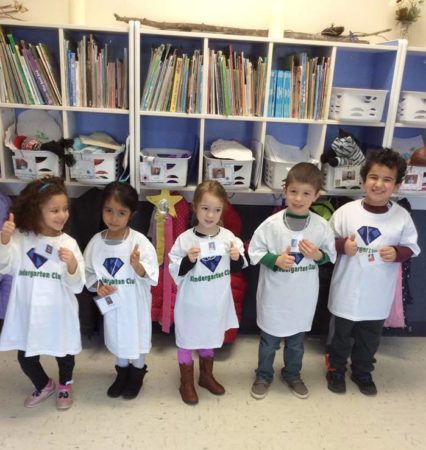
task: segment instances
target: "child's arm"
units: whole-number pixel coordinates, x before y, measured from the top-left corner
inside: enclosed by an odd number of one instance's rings
[[[151,242],[142,234],[138,234],[138,238],[133,249],[130,262],[136,273],[146,283],[152,286],[156,286],[158,282],[159,272],[157,253]]]
[[[60,247],[58,252],[60,260],[66,263],[68,272],[70,275],[74,275],[77,269],[78,263],[76,258],[74,254],[70,249],[64,247]]]
[[[291,246],[288,246],[286,250],[281,253],[276,260],[275,265],[279,268],[284,270],[288,270],[293,266],[295,261],[295,257],[290,254],[291,250]]]
[[[299,243],[299,249],[303,256],[318,262],[318,261],[322,260],[324,255],[322,251],[315,246],[312,242],[306,239],[302,239]]]
[[[178,276],[185,276],[195,265],[197,261],[197,259],[201,251],[202,250],[198,247],[192,247],[188,250],[188,254],[184,257],[182,259],[179,268]]]
[[[66,241],[62,244],[67,245],[59,248],[58,252],[60,260],[66,264],[67,270],[63,271],[62,278],[63,282],[69,287],[74,294],[80,293],[82,291],[85,284],[85,266],[83,257],[79,248],[75,240],[65,234]]]

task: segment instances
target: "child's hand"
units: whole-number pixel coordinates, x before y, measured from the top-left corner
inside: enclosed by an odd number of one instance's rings
[[[347,238],[344,244],[344,250],[346,255],[349,256],[355,256],[358,250],[358,248],[357,244],[355,240],[355,234],[353,234],[348,238]]]
[[[230,252],[230,256],[231,260],[235,261],[239,260],[240,256],[240,253],[238,248],[233,241],[232,243],[231,241]]]
[[[199,247],[191,247],[188,252],[188,257],[191,262],[191,263],[195,263],[201,251]]]
[[[139,263],[140,259],[140,255],[139,246],[140,245],[136,244],[132,251],[130,255],[130,264],[135,270],[136,268],[136,267]]]
[[[110,295],[116,291],[117,291],[117,288],[113,286],[105,284],[100,284],[97,289],[97,292],[98,296],[103,297]]]
[[[282,252],[282,253],[277,259],[275,263],[276,266],[284,270],[288,270],[289,269],[293,266],[295,261],[295,257],[289,254],[291,250],[291,246],[288,246],[286,250]]]
[[[66,263],[68,270],[69,274],[73,274],[76,272],[78,264],[74,254],[72,251],[67,248],[63,247],[62,247],[58,249],[59,258],[61,261]]]
[[[136,244],[131,253],[130,258],[130,264],[133,268],[136,273],[137,274],[141,277],[144,277],[146,272],[144,266],[141,264],[140,259],[140,255],[139,246],[140,245]]]
[[[322,258],[323,254],[322,253],[313,243],[308,240],[304,239],[303,239],[299,241],[299,249],[301,253],[302,253],[304,257],[317,261],[318,261]]]
[[[385,246],[380,249],[379,252],[381,259],[385,262],[394,262],[397,256],[397,253],[394,247],[390,246]]]
[[[8,218],[9,219],[4,222],[1,233],[1,243],[5,245],[9,243],[10,239],[16,228],[16,226],[14,222],[14,217],[13,213],[10,213]]]

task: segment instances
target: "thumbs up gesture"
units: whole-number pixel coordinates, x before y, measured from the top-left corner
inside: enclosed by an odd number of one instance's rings
[[[293,266],[295,261],[295,257],[291,255],[290,254],[291,248],[292,247],[288,246],[277,259],[275,263],[276,266],[284,270],[288,270]]]
[[[231,260],[236,261],[240,258],[240,253],[238,248],[232,240],[230,248],[230,256]]]
[[[4,222],[1,233],[1,243],[4,245],[8,244],[13,233],[14,233],[16,226],[14,221],[14,217],[13,213],[9,213],[9,215],[8,219]]]
[[[355,234],[353,234],[348,238],[346,240],[344,246],[344,250],[346,255],[349,256],[353,256],[357,253],[358,249],[357,242],[356,244],[355,238]]]
[[[130,263],[133,268],[135,268],[135,265],[139,263],[140,259],[140,255],[139,246],[140,245],[136,244],[133,249],[130,255]]]

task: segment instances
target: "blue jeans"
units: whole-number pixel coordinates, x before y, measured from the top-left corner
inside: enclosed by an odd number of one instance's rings
[[[283,356],[284,366],[280,373],[284,379],[293,379],[299,377],[302,366],[302,362],[304,351],[304,337],[305,333],[301,332],[292,336],[284,337],[284,343]],[[274,374],[273,365],[276,351],[280,348],[281,337],[275,337],[261,330],[260,336],[258,360],[258,367],[256,370],[256,377],[272,382]]]

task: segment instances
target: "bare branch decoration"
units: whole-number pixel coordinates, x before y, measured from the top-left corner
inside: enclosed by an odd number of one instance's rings
[[[191,23],[159,22],[143,18],[127,17],[119,16],[118,14],[114,14],[117,21],[122,21],[127,23],[131,20],[138,21],[143,25],[165,30],[174,30],[190,32],[195,31],[230,34],[233,35],[243,35],[264,37],[268,36],[268,29],[249,29],[232,27],[216,26],[202,23],[200,24]]]

